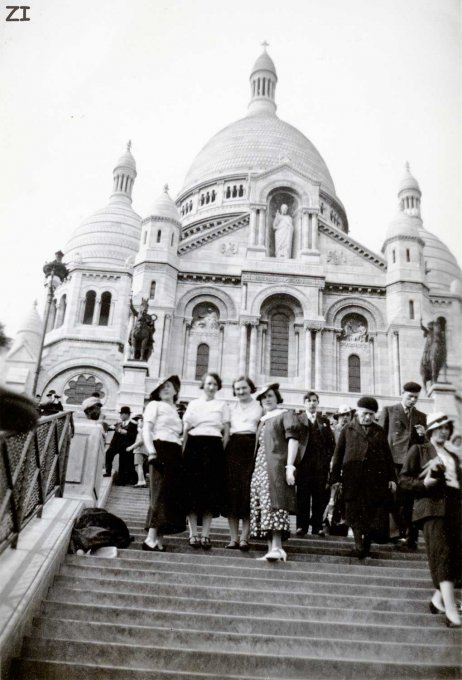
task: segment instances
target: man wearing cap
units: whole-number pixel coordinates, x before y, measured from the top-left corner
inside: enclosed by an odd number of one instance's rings
[[[368,555],[371,541],[384,542],[388,541],[388,513],[387,504],[390,492],[394,492],[396,476],[391,453],[385,433],[375,422],[375,415],[378,410],[378,403],[374,397],[364,396],[357,401],[357,416],[341,432],[333,455],[331,478],[333,484],[342,481],[345,506],[346,523],[352,528],[355,540],[355,548],[351,555],[361,559]]]
[[[378,423],[385,430],[392,453],[397,475],[399,477],[402,466],[410,447],[416,444],[423,444],[425,440],[426,415],[415,407],[422,387],[414,382],[407,382],[403,387],[401,401],[391,406],[384,407]],[[417,531],[412,526],[412,513],[413,497],[402,489],[398,489],[395,508],[392,516],[402,539],[407,538],[407,546],[415,549],[417,542]]]
[[[137,477],[134,466],[134,457],[132,452],[127,452],[127,447],[131,447],[134,443],[137,437],[138,429],[136,423],[130,420],[131,412],[129,406],[122,406],[120,410],[120,421],[116,424],[114,434],[110,444],[106,452],[106,459],[105,463],[106,471],[104,476],[111,476],[112,472],[112,463],[114,458],[118,453],[119,457],[118,485],[128,485],[136,483]]]
[[[318,413],[319,399],[315,392],[309,392],[304,395],[305,411],[298,416],[301,429],[298,456],[300,460],[297,469],[296,477],[297,491],[297,526],[296,535],[301,536],[307,534],[309,523],[312,527],[312,535],[323,535],[322,525],[324,511],[328,503],[329,497],[327,486],[330,463],[335,444],[334,436],[331,429],[329,421]]]
[[[102,402],[97,398],[92,396],[86,399],[82,402],[81,407],[87,419],[97,421],[101,414]]]
[[[338,441],[341,430],[351,421],[356,411],[357,410],[345,404],[339,406],[337,413],[334,414],[333,417],[336,422],[336,425],[333,431],[336,443]]]

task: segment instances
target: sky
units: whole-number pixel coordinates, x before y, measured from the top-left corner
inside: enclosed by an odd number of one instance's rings
[[[218,130],[245,115],[250,95],[248,75],[265,39],[279,76],[276,96],[279,117],[301,130],[317,147],[328,167],[348,216],[351,237],[379,253],[388,224],[397,211],[397,188],[407,160],[422,189],[422,215],[425,227],[441,238],[461,262],[461,109],[462,75],[461,6],[459,0],[263,0],[97,0],[29,0],[29,22],[5,22],[6,8],[0,7],[0,161],[3,166],[0,185],[0,320],[12,338],[36,298],[43,305],[43,264],[61,250],[82,220],[106,205],[112,189],[112,170],[130,138],[138,172],[133,194],[135,210],[144,217],[167,181],[173,198],[180,192],[187,170],[202,147]]]

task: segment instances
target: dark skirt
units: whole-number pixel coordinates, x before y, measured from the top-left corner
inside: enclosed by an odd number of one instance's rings
[[[225,451],[225,490],[226,506],[225,511],[227,516],[231,516],[242,519],[250,517],[250,486],[255,460],[255,444],[256,438],[255,434],[237,434],[232,434]]]
[[[224,457],[223,446],[221,437],[207,436],[197,436],[189,435],[187,441],[184,453],[184,462],[186,489],[185,500],[187,513],[195,513],[199,515],[210,513],[217,518],[222,512],[224,503],[223,499],[224,493]]]
[[[389,508],[384,504],[375,505],[365,502],[364,497],[345,501],[345,518],[347,525],[370,537],[373,542],[380,543],[387,543],[389,540]]]
[[[450,581],[455,583],[456,587],[460,587],[462,572],[462,520],[461,495],[460,490],[446,487],[446,511],[444,517],[430,517],[422,520],[423,530],[428,560],[434,587],[439,589],[439,584],[444,581]]]
[[[184,473],[181,446],[171,442],[159,440],[155,440],[154,444],[157,454],[157,459],[149,461],[150,504],[146,521],[146,529],[154,528],[164,534],[172,534],[182,532],[186,529],[184,499]]]

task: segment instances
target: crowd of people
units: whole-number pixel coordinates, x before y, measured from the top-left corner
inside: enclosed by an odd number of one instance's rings
[[[150,505],[146,525],[147,534],[143,550],[165,552],[164,536],[189,530],[190,548],[208,550],[212,547],[210,533],[213,517],[224,516],[228,518],[230,538],[226,549],[249,551],[251,538],[267,540],[267,551],[260,561],[283,562],[288,558],[283,546],[290,534],[290,515],[296,515],[296,537],[321,536],[329,531],[329,511],[335,498],[337,516],[354,537],[353,557],[363,559],[370,554],[371,543],[395,542],[415,551],[419,529],[423,532],[435,592],[429,605],[432,613],[445,613],[447,626],[461,626],[453,588],[461,583],[461,462],[449,440],[453,433],[453,421],[443,413],[426,415],[416,409],[421,385],[406,382],[399,403],[384,408],[378,419],[379,404],[373,396],[361,396],[354,407],[342,405],[330,419],[320,413],[318,394],[308,390],[299,411],[284,407],[278,383],[269,384],[257,391],[251,379],[242,375],[233,382],[234,401],[231,406],[215,397],[223,385],[219,375],[211,371],[202,377],[199,397],[189,402],[181,418],[177,403],[182,382],[176,374],[159,380],[143,413],[132,418],[129,407],[121,407],[119,421],[106,454],[106,476],[111,474],[113,456],[119,452],[119,483],[143,487],[149,479]],[[100,401],[94,396],[83,404],[88,415]]]

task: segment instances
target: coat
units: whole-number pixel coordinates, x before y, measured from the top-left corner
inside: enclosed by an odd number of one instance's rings
[[[434,486],[426,488],[423,479],[418,477],[425,466],[431,459],[436,457],[437,453],[435,447],[430,443],[423,445],[414,445],[409,451],[403,465],[399,480],[401,487],[411,492],[415,498],[412,518],[413,522],[418,522],[430,517],[445,517],[446,507],[445,491],[446,487],[443,481]],[[459,459],[453,454],[446,449],[446,451],[455,461],[459,484],[462,488],[462,478]]]
[[[356,418],[342,429],[334,452],[331,477],[332,483],[337,483],[342,477],[344,501],[365,497],[366,501],[378,505],[387,501],[389,496],[389,481],[396,481],[396,474],[390,449],[385,433],[381,427],[374,423],[369,426],[367,434]]]
[[[136,440],[138,432],[137,424],[130,420],[124,423],[121,421],[116,424],[116,429],[109,445],[109,449],[115,453],[123,454],[126,452],[126,448],[131,446]]]
[[[408,419],[404,411],[403,404],[399,403],[394,405],[385,407],[379,420],[379,425],[385,430],[392,453],[395,465],[402,465],[406,457],[409,448],[415,444],[424,444],[424,437],[419,437],[414,426],[419,425],[426,426],[426,415],[414,407],[411,411],[410,419]]]
[[[318,475],[324,476],[328,475],[330,463],[335,446],[335,439],[328,420],[317,413],[316,421],[323,443],[323,447],[321,451],[317,450],[317,460],[314,466]],[[297,416],[300,429],[300,436],[296,464],[299,465],[303,463],[303,467],[309,466],[310,450],[310,428],[306,412],[305,411]]]
[[[291,438],[299,440],[300,427],[296,415],[290,411],[285,411],[260,423],[257,429],[255,455],[260,447],[259,439],[263,428],[263,440],[267,464],[271,505],[273,509],[283,509],[292,513],[296,513],[296,502],[295,487],[287,485],[285,467],[287,463],[288,447],[288,440]]]

